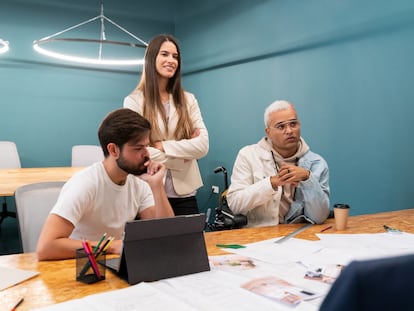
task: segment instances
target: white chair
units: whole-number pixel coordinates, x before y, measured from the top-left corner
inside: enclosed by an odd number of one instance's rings
[[[14,142],[8,141],[0,141],[0,168],[20,168],[21,164],[16,144]]]
[[[17,188],[14,195],[16,206],[18,225],[21,244],[24,253],[35,252],[38,239],[44,223],[50,211],[56,202],[60,192],[65,182],[40,182],[38,183],[28,184]]]
[[[7,169],[20,168],[21,164],[16,144],[10,141],[0,141],[0,169]],[[0,213],[0,226],[5,218],[10,217],[16,217],[15,212],[8,211],[7,206],[7,202],[6,197],[3,197],[4,200],[2,204],[2,209]]]
[[[80,166],[88,166],[96,162],[100,162],[104,159],[104,155],[101,147],[96,145],[76,145],[72,147],[72,159],[71,164],[73,167]]]

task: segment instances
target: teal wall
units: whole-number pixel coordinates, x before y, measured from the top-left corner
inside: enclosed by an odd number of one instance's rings
[[[105,1],[106,14],[136,35],[147,41],[154,35],[164,32],[175,33],[180,40],[183,56],[184,86],[197,96],[210,134],[210,153],[199,161],[205,185],[198,193],[201,209],[215,206],[218,199],[210,190],[213,184],[223,189],[223,176],[212,173],[214,168],[221,165],[227,168],[230,176],[234,160],[240,147],[257,142],[264,133],[263,111],[274,99],[288,99],[296,104],[302,124],[302,134],[314,151],[324,156],[330,166],[332,202],[346,202],[351,205],[353,215],[413,207],[411,190],[413,170],[409,164],[414,155],[410,126],[413,120],[414,79],[414,2],[407,0],[388,1],[382,0],[256,0],[164,1],[142,3],[136,19],[133,10],[122,16],[122,7],[135,1]],[[32,41],[61,30],[98,14],[91,7],[83,9],[83,1],[71,1],[72,8],[63,10],[51,1],[2,0],[0,4],[0,37],[11,42],[11,50],[0,58],[0,140],[12,140],[17,143],[23,166],[70,166],[70,149],[73,144],[97,144],[96,130],[105,113],[122,106],[122,98],[136,86],[141,68],[111,69],[88,68],[49,60],[31,49]],[[146,11],[156,12],[159,16],[142,18]]]
[[[0,38],[10,41],[10,52],[0,55],[0,140],[10,140],[16,142],[23,167],[62,166],[69,166],[71,162],[71,147],[76,144],[98,144],[97,131],[100,122],[108,112],[122,106],[123,99],[137,84],[141,71],[141,66],[129,67],[117,67],[94,68],[51,59],[37,53],[32,47],[33,41],[53,34],[99,15],[99,1],[71,1],[66,4],[55,3],[44,0],[31,1],[23,0],[2,0],[0,4]],[[165,22],[159,19],[163,16],[152,18],[136,18],[120,14],[116,6],[118,1],[106,1],[105,15],[143,40],[148,41],[155,35],[161,32],[174,32],[174,25],[169,15]],[[88,25],[96,26],[95,32],[89,27],[85,26],[90,33],[79,37],[93,36],[99,38],[99,21]],[[106,30],[109,40],[117,38],[110,35],[114,28],[106,22]],[[78,33],[68,32],[69,36],[76,37]],[[80,26],[77,30],[81,32],[85,28]],[[146,10],[153,10],[150,4]]]
[[[266,106],[276,99],[287,99],[296,104],[302,124],[302,134],[313,150],[325,157],[330,167],[331,203],[344,202],[351,204],[353,215],[414,207],[412,191],[412,177],[414,172],[410,162],[414,155],[411,124],[414,120],[414,58],[414,1],[355,0],[271,1],[256,1],[240,0],[234,5],[235,1],[206,2],[203,8],[192,9],[185,1],[177,12],[183,12],[176,24],[176,33],[182,43],[186,71],[185,86],[197,95],[210,133],[210,150],[208,156],[200,161],[206,186],[198,193],[203,203],[210,197],[211,185],[216,184],[223,186],[223,177],[212,173],[215,167],[222,165],[231,173],[233,162],[241,146],[257,142],[264,134],[263,113]],[[207,206],[214,205],[217,198],[212,197]]]

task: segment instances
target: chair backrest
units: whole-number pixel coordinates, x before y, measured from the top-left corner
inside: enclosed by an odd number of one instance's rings
[[[35,251],[39,236],[44,223],[50,211],[56,202],[59,194],[65,182],[40,182],[22,186],[16,189],[14,197],[15,201],[20,238],[24,254],[25,253]]]
[[[72,164],[71,164],[73,167],[78,166],[88,166],[96,162],[102,161],[104,159],[104,155],[101,147],[96,145],[76,145],[72,147]]]
[[[15,143],[10,141],[0,141],[0,168],[8,169],[11,168],[20,168],[21,164],[17,148]]]

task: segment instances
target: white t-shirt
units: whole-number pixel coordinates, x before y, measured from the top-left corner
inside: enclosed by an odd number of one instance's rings
[[[102,162],[98,162],[83,170],[75,174],[64,186],[55,205],[50,213],[56,214],[70,221],[75,227],[70,237],[74,239],[78,239],[99,240],[104,233],[117,239],[122,239],[123,236],[125,223],[132,220],[141,212],[147,208],[154,205],[154,199],[149,185],[144,181],[132,175],[128,175],[125,184],[121,186],[114,183],[107,174]]]

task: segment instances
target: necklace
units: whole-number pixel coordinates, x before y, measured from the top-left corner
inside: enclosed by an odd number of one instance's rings
[[[275,159],[273,151],[271,150],[272,157],[275,167],[276,174],[278,173],[279,167],[279,166]]]

